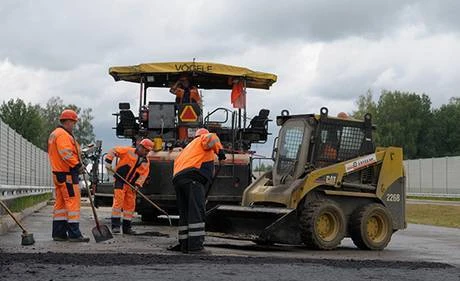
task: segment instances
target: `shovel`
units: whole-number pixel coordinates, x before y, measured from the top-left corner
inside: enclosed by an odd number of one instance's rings
[[[119,174],[112,168],[107,167],[107,169],[111,172],[116,175],[132,189],[135,191],[144,199],[154,207],[161,212],[167,216],[170,226],[172,226],[171,220],[169,214],[152,201],[146,196],[136,188],[123,177]]]
[[[0,200],[0,204],[8,213],[13,219],[19,227],[23,230],[22,237],[21,245],[25,245],[23,246],[29,245],[33,245],[35,242],[34,238],[32,233],[28,233],[26,229],[23,226],[17,219],[9,209],[6,205],[5,203]]]
[[[96,243],[97,243],[113,239],[113,236],[110,230],[106,225],[100,224],[97,215],[93,201],[90,189],[87,181],[85,175],[86,174],[88,173],[85,168],[84,172],[83,177],[88,194],[88,196],[92,210],[96,225],[96,227],[92,228],[92,233],[95,239]]]

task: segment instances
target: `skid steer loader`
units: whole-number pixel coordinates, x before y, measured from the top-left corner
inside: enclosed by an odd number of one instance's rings
[[[322,107],[319,114],[291,115],[285,110],[277,119],[277,125],[282,126],[273,151],[274,165],[272,170],[261,176],[244,190],[241,206],[220,205],[208,211],[206,215],[206,230],[208,235],[228,238],[250,240],[260,244],[304,244],[307,248],[327,250],[336,248],[344,237],[350,237],[358,248],[370,250],[382,250],[387,246],[394,232],[406,227],[405,216],[405,180],[402,149],[397,147],[375,148],[372,135],[373,127],[370,113],[366,114],[363,120],[328,116],[328,108]]]

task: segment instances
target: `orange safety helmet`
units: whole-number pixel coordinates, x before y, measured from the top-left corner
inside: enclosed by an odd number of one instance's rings
[[[198,137],[202,135],[209,134],[209,131],[207,129],[203,128],[198,128],[200,129],[196,130],[195,135],[195,137]]]
[[[201,136],[202,135],[211,133],[206,129],[204,128],[199,128],[195,133],[195,137]]]
[[[60,121],[67,120],[72,120],[76,122],[78,121],[78,116],[76,112],[74,110],[70,109],[65,109],[61,114],[59,118]]]
[[[347,119],[348,118],[348,114],[344,112],[339,112],[337,116],[338,118]]]
[[[139,144],[141,145],[148,150],[151,151],[153,150],[154,146],[153,142],[149,139],[143,139]]]

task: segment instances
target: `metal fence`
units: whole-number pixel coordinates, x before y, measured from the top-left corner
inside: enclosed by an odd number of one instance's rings
[[[48,187],[52,186],[52,181],[49,162],[47,153],[34,145],[28,141],[2,121],[0,119],[0,185],[7,186],[46,186]]]
[[[424,159],[408,160],[404,161],[406,176],[406,180],[407,192],[411,195],[450,197],[460,197],[460,156],[453,157],[433,158]]]
[[[410,195],[429,196],[436,197],[460,197],[460,156],[456,156],[454,157],[432,158],[425,159],[407,160],[404,161],[406,176],[406,181],[407,193]],[[273,165],[273,161],[269,158],[254,158],[252,162],[253,168],[254,169],[253,174],[257,177],[263,174],[266,171],[259,171],[257,168],[263,164],[268,167]]]

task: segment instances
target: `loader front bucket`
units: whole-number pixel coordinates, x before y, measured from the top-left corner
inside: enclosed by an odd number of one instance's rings
[[[265,207],[246,207],[221,205],[209,210],[206,214],[206,230],[208,235],[218,237],[242,240],[250,240],[259,243],[265,243],[300,244],[301,242],[296,209]]]

